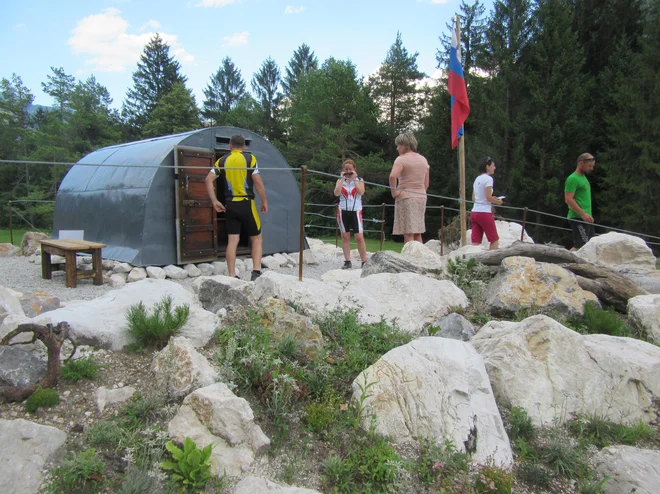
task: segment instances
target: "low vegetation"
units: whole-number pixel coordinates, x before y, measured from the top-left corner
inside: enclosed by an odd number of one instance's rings
[[[173,307],[173,301],[171,296],[166,296],[149,311],[141,301],[130,307],[126,314],[127,326],[127,331],[133,342],[133,348],[138,351],[150,348],[162,349],[168,342],[171,337],[178,335],[181,329],[187,322],[189,315],[189,305],[185,305]]]

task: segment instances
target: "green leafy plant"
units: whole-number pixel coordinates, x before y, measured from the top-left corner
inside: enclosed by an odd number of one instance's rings
[[[183,449],[178,448],[171,440],[166,444],[166,448],[171,454],[174,461],[167,460],[162,462],[161,467],[166,470],[172,471],[171,477],[184,484],[185,487],[200,488],[204,487],[211,477],[210,469],[211,465],[210,459],[212,451],[212,443],[200,450],[191,438],[185,438],[184,442]]]
[[[484,465],[480,465],[477,472],[474,485],[477,493],[510,494],[512,493],[513,477],[510,470],[496,466],[491,459]]]
[[[433,483],[440,488],[449,488],[462,486],[462,478],[467,476],[469,468],[469,454],[458,452],[454,444],[450,441],[446,440],[442,445],[438,445],[435,441],[429,439],[425,439],[420,442],[420,450],[417,460],[413,465],[413,469],[417,474],[422,483],[427,484]]]
[[[189,306],[186,304],[172,308],[173,300],[171,296],[165,296],[154,307],[150,314],[142,301],[131,306],[126,313],[127,331],[137,348],[163,348],[172,336],[176,336],[187,322],[189,315]]]
[[[91,357],[89,357],[84,359],[70,360],[64,364],[61,370],[61,378],[66,381],[71,382],[76,382],[82,379],[95,379],[101,366]]]
[[[525,410],[520,407],[513,407],[510,411],[508,419],[508,429],[509,438],[514,441],[519,438],[529,441],[535,437],[535,429],[531,419]]]
[[[69,456],[63,460],[60,466],[53,471],[52,476],[53,480],[48,487],[48,492],[54,493],[69,492],[76,492],[95,493],[99,491],[103,481],[103,474],[106,468],[105,464],[98,456],[97,452],[93,448],[80,453]]]
[[[358,387],[360,391],[360,396],[358,400],[354,405],[355,416],[354,425],[354,429],[356,429],[360,426],[364,412],[365,412],[366,408],[365,401],[372,395],[368,393],[369,389],[377,384],[377,382],[368,382],[366,372],[363,375],[363,383],[358,383]]]
[[[40,408],[48,408],[59,404],[59,395],[55,390],[48,388],[38,388],[33,394],[29,396],[24,405],[26,412],[33,413]]]

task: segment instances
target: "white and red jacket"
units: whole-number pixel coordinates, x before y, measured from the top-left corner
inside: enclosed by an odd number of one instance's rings
[[[339,198],[339,209],[347,211],[362,211],[362,199],[356,187],[355,182],[359,182],[363,180],[359,177],[353,180],[343,180],[341,192]]]

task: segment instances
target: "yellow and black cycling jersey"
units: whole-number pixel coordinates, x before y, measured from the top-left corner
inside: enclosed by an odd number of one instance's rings
[[[224,193],[225,201],[230,201],[237,202],[255,198],[252,175],[259,172],[257,165],[257,161],[253,154],[243,151],[233,149],[230,153],[217,160],[215,164],[214,173],[219,176],[224,178]],[[224,166],[224,175],[222,172]]]

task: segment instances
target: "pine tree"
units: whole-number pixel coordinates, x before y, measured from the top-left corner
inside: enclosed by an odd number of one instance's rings
[[[144,128],[144,135],[147,137],[153,137],[178,133],[196,129],[200,127],[199,110],[196,104],[195,98],[191,90],[186,88],[183,82],[179,82],[174,84],[171,90],[160,99],[152,111],[150,117],[149,121]]]
[[[140,137],[143,129],[150,117],[151,112],[159,100],[169,92],[176,83],[185,83],[187,78],[180,73],[180,64],[169,53],[170,49],[168,44],[164,42],[157,33],[145,47],[136,71],[133,74],[133,87],[128,90],[122,108],[122,116],[128,124],[131,137]]]
[[[318,69],[318,60],[309,46],[303,43],[294,53],[285,70],[286,74],[282,82],[285,96],[290,96],[296,88],[299,81],[312,71]]]
[[[203,103],[202,116],[216,125],[225,125],[229,113],[239,102],[246,95],[246,86],[239,69],[235,66],[230,58],[226,57],[222,61],[221,65],[215,75],[211,76],[210,81],[207,86],[203,91],[206,98]]]
[[[34,97],[28,88],[24,86],[21,78],[13,73],[11,80],[4,78],[0,81],[0,123],[0,159],[11,159],[27,155],[27,146],[28,134],[32,131],[29,127],[29,117],[28,108],[32,104]]]
[[[462,0],[460,7],[461,46],[462,64],[466,78],[469,77],[470,69],[476,66],[477,60],[481,58],[481,54],[484,47],[485,29],[486,31],[485,6],[478,0],[474,0],[473,4],[469,4],[464,0]],[[437,68],[445,68],[449,62],[449,55],[451,47],[451,37],[450,33],[455,29],[455,23],[446,23],[447,31],[439,38],[443,49],[436,51]]]
[[[63,68],[50,67],[54,75],[47,75],[48,82],[41,84],[43,91],[53,97],[57,104],[60,121],[64,122],[70,111],[69,105],[71,100],[71,96],[75,85],[75,78],[65,73]]]
[[[372,95],[382,112],[382,120],[387,123],[389,136],[391,141],[401,131],[410,129],[414,126],[421,107],[418,96],[420,92],[416,84],[426,75],[418,70],[417,61],[418,53],[409,54],[402,41],[401,33],[397,31],[397,36],[377,74],[369,79],[369,85]]]
[[[281,135],[281,126],[278,121],[279,113],[279,106],[282,100],[283,95],[279,92],[280,80],[280,71],[275,61],[270,57],[262,63],[261,69],[253,76],[251,84],[261,109],[261,115],[263,134],[271,141],[277,138]]]

